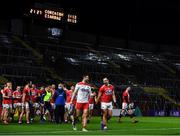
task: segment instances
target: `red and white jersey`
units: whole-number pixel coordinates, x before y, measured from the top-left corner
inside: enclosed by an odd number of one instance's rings
[[[25,97],[25,102],[29,102],[30,100],[31,91],[29,87],[27,86],[25,86],[23,90],[23,93],[26,94]]]
[[[101,98],[101,102],[103,102],[107,103],[112,102],[113,97],[112,99],[112,97],[114,92],[114,86],[110,84],[111,85],[106,86],[108,85],[102,85],[99,90],[99,92],[103,93],[102,94]]]
[[[4,95],[10,97],[8,98],[3,98],[3,104],[12,104],[12,99],[13,91],[11,89],[5,88],[7,89],[4,89],[3,93]]]
[[[129,97],[129,93],[126,92],[126,89],[123,93],[122,97],[123,101],[123,103],[129,103],[130,102]]]
[[[13,92],[13,100],[14,98],[13,103],[21,103],[22,101],[22,93],[19,91],[17,90]]]
[[[77,103],[89,103],[89,99],[91,92],[92,94],[91,90],[91,86],[89,84],[81,82],[77,83],[75,87],[75,91],[77,91]]]
[[[73,92],[72,90],[66,90],[66,103],[70,103]]]
[[[38,93],[38,89],[31,89],[31,98],[32,102],[37,102]]]

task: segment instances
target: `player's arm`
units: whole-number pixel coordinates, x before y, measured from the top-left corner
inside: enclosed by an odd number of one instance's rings
[[[72,95],[70,103],[72,103],[74,99],[77,94],[79,88],[77,84],[75,87],[75,89]]]
[[[100,88],[98,93],[98,97],[95,99],[96,105],[98,103],[100,98],[101,98],[102,94],[102,88]]]
[[[113,99],[113,102],[116,103],[116,98],[114,90],[112,95]]]
[[[16,98],[14,91],[12,97],[15,98]]]
[[[3,98],[8,98],[10,97],[5,94],[7,94],[4,89],[3,94]]]
[[[127,95],[128,103],[130,102],[130,96],[128,91]]]
[[[22,102],[24,105],[25,101],[26,93],[24,92],[23,91],[22,98]]]

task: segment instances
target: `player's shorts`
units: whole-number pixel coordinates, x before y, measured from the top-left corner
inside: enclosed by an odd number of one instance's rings
[[[12,109],[12,104],[3,104],[3,109]]]
[[[14,109],[18,108],[22,108],[22,103],[14,103],[13,106],[13,108],[16,108]]]
[[[25,107],[25,109],[29,109],[30,107],[29,103],[27,102],[26,102],[23,104],[22,105],[23,110]]]
[[[104,110],[112,110],[113,108],[112,102],[107,103],[103,102],[101,102],[101,109]]]
[[[125,110],[129,109],[128,108],[128,103],[124,103],[123,101],[122,105],[122,109]]]
[[[81,110],[89,109],[89,103],[76,103],[76,109]]]
[[[89,104],[89,110],[93,110],[94,108],[94,104]]]
[[[50,102],[45,101],[44,107],[45,111],[47,111],[51,112],[52,108]]]
[[[65,109],[68,109],[66,110],[70,109],[70,103],[66,103],[65,105]]]
[[[69,104],[67,108],[67,111],[69,115],[73,115],[74,114],[74,110],[75,108],[74,104]]]
[[[51,105],[52,110],[55,110],[55,103],[50,103]]]
[[[40,105],[39,103],[35,103],[34,102],[33,107],[37,109],[38,107],[39,109]]]

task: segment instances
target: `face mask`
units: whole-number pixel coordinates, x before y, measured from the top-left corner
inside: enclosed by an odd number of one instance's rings
[[[63,88],[59,86],[58,89],[62,89]]]

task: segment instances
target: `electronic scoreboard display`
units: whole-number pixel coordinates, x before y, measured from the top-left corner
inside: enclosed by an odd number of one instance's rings
[[[75,23],[73,24],[77,23],[77,15],[73,14],[66,13],[65,15],[65,12],[62,10],[57,10],[42,8],[32,8],[30,9],[29,10],[29,15],[32,16],[41,17],[39,18],[46,19],[60,21],[65,21],[69,23]]]
[[[74,25],[78,23],[78,19],[76,10],[72,9],[73,8],[68,9],[68,8],[57,7],[57,5],[54,5],[46,3],[40,4],[42,3],[36,3],[30,7],[25,9],[24,20],[24,26],[25,30],[29,35],[45,37],[45,38],[58,40],[62,38],[67,29],[73,29],[78,25]],[[68,24],[68,28],[67,26]]]

